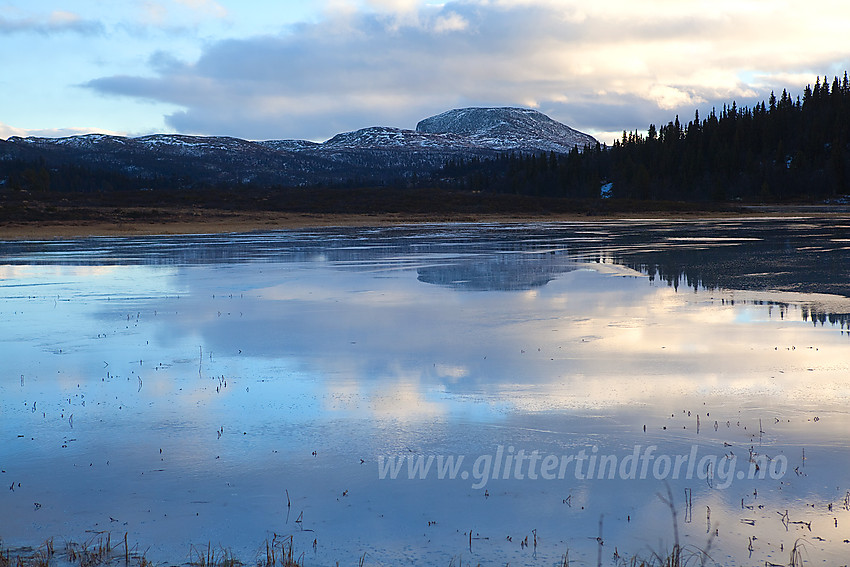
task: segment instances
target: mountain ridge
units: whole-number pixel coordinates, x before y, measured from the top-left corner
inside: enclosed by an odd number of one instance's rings
[[[574,146],[595,145],[596,140],[535,110],[512,107],[471,107],[451,110],[419,121],[415,130],[375,126],[338,134],[322,143],[293,139],[254,141],[225,136],[196,136],[180,134],[155,134],[137,137],[92,134],[55,138],[12,136],[0,145],[0,161],[14,159],[39,159],[50,165],[81,165],[146,178],[169,176],[211,183],[249,183],[295,185],[343,182],[356,179],[383,182],[432,174],[450,160],[478,158],[489,159],[510,152],[531,154],[545,152],[568,153]]]

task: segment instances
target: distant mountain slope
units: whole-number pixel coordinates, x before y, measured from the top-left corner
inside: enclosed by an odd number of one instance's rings
[[[74,165],[116,172],[136,178],[174,178],[180,183],[257,183],[267,185],[300,185],[318,183],[336,183],[354,180],[365,182],[387,182],[404,178],[428,176],[451,159],[492,158],[505,151],[532,153],[552,151],[566,153],[576,145],[595,144],[596,140],[533,110],[517,108],[470,108],[450,111],[421,121],[415,130],[381,127],[373,127],[339,134],[323,143],[295,140],[248,141],[236,138],[160,134],[134,138],[96,134],[60,138],[12,137],[0,145],[0,161],[13,159],[44,160],[46,165]]]
[[[539,151],[567,153],[575,146],[595,145],[596,141],[593,137],[573,129],[535,110],[520,108],[465,108],[452,110],[423,120],[417,124],[416,131],[421,133],[440,134],[452,134],[466,137],[477,146],[497,150]]]
[[[319,157],[296,151],[277,150],[258,143],[229,137],[203,137],[163,134],[134,138],[91,134],[57,139],[28,137],[24,138],[12,137],[6,142],[16,150],[5,152],[7,159],[43,159],[47,165],[77,165],[93,169],[114,171],[128,176],[147,179],[162,178],[175,178],[181,185],[190,182],[217,183],[250,183],[296,185],[338,179],[339,167]]]

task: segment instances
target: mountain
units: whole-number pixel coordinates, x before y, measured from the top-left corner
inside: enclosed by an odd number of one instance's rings
[[[56,139],[29,137],[25,138],[13,137],[0,147],[0,161],[14,159],[44,162],[49,167],[74,165],[96,170],[106,170],[135,178],[150,179],[173,179],[177,184],[184,185],[192,182],[213,183],[246,183],[295,185],[325,181],[333,178],[339,168],[335,164],[299,151],[277,149],[259,143],[228,137],[208,137],[161,134],[134,138],[91,134]]]
[[[465,137],[479,147],[497,150],[505,150],[567,153],[575,146],[595,145],[596,141],[593,137],[566,126],[535,110],[520,108],[466,108],[453,110],[422,120],[417,124],[416,131],[420,133],[435,134],[451,134]]]
[[[595,145],[596,140],[534,110],[518,108],[468,108],[454,110],[422,120],[414,130],[376,126],[339,134],[322,143],[300,140],[249,141],[230,137],[210,137],[162,134],[134,138],[96,134],[60,138],[12,137],[0,144],[0,162],[12,160],[42,161],[48,167],[72,165],[113,172],[139,179],[169,179],[180,185],[195,183],[285,185],[352,182],[385,183],[406,178],[429,176],[450,160],[477,158],[490,159],[506,153],[569,152],[574,146]]]

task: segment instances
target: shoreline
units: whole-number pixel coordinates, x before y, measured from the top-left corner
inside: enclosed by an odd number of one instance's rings
[[[142,236],[237,233],[282,230],[298,230],[335,227],[388,227],[402,225],[445,223],[524,223],[547,222],[591,222],[625,220],[691,221],[717,219],[780,218],[819,217],[850,218],[848,211],[800,207],[753,207],[738,211],[653,211],[610,213],[591,215],[579,213],[540,213],[536,214],[478,213],[306,213],[261,211],[191,210],[165,210],[161,220],[152,220],[149,214],[132,219],[132,210],[125,209],[121,218],[111,219],[106,215],[97,218],[66,220],[8,221],[0,222],[0,241],[41,240],[55,240],[103,236]]]

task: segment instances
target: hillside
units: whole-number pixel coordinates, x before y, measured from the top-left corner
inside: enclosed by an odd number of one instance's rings
[[[137,188],[217,185],[301,186],[323,184],[388,184],[429,177],[451,160],[493,159],[508,152],[535,153],[546,151],[569,151],[573,144],[596,141],[534,110],[513,108],[485,109],[456,110],[423,120],[416,131],[378,126],[339,134],[322,143],[299,140],[250,141],[228,137],[209,137],[161,134],[133,138],[95,134],[62,138],[12,137],[0,143],[0,185],[35,188],[74,190],[66,180],[43,180],[52,173],[67,176],[68,168],[76,168],[78,175],[92,177],[116,175],[128,178],[122,183]],[[24,173],[33,162],[41,166],[36,173]],[[429,129],[428,125],[439,126],[439,130]]]

